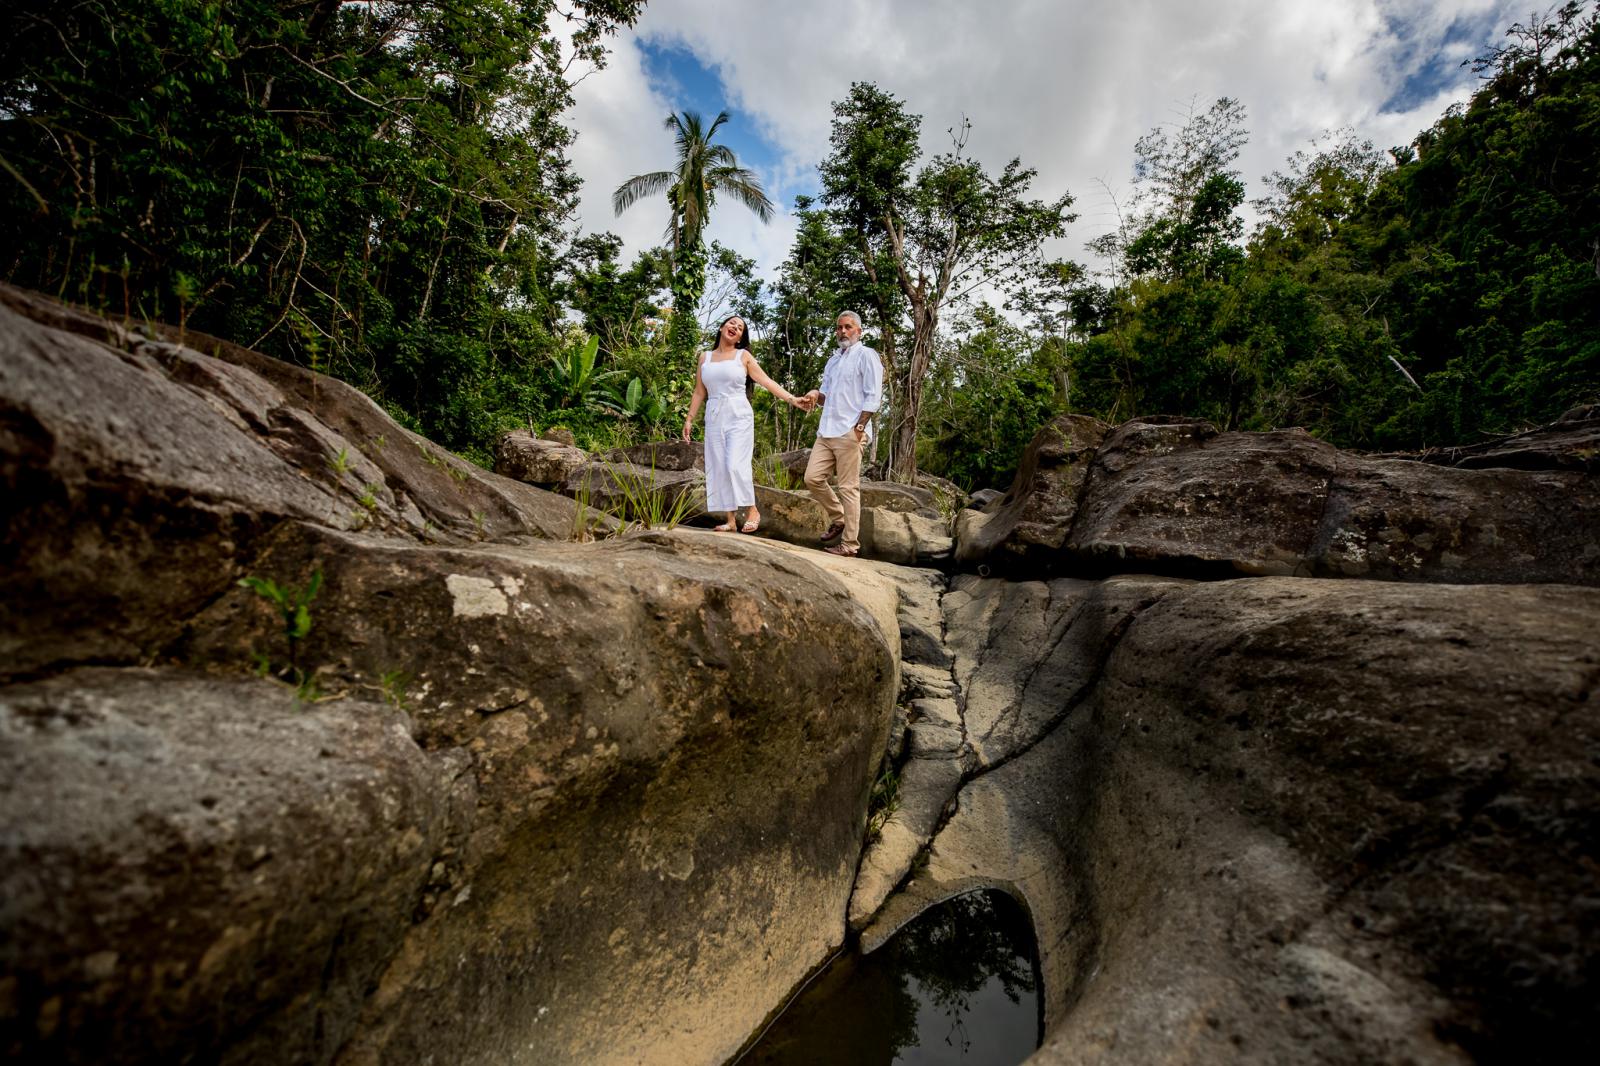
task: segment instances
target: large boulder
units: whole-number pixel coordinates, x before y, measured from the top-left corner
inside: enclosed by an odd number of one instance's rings
[[[6,286],[0,286],[0,521],[6,530],[0,556],[8,587],[0,602],[0,674],[27,672],[55,663],[144,661],[180,635],[188,617],[232,586],[256,545],[285,521],[311,522],[331,529],[366,530],[416,543],[522,542],[570,536],[576,510],[570,501],[479,469],[399,426],[366,396],[341,382],[191,333],[188,345],[162,340]]]
[[[841,943],[872,777],[886,742],[897,685],[895,629],[828,568],[772,544],[687,530],[573,543],[574,502],[473,468],[399,428],[366,398],[338,383],[214,342],[221,359],[5,289],[0,315],[0,492],[5,507],[7,592],[0,615],[0,896],[4,1046],[17,1062],[567,1063],[723,1061]]]
[[[591,545],[444,549],[365,542],[357,535],[308,528],[284,535],[260,561],[261,571],[298,587],[318,568],[325,579],[301,662],[318,665],[321,690],[378,689],[399,670],[414,733],[425,750],[467,752],[478,785],[476,829],[451,892],[471,899],[438,911],[408,934],[404,952],[375,993],[346,1055],[356,1062],[410,1062],[426,1057],[452,1019],[466,1028],[450,1037],[459,1061],[551,1063],[716,1061],[726,1056],[838,944],[863,829],[868,786],[886,736],[895,683],[894,661],[881,631],[837,579],[796,559],[775,566],[770,549],[752,539],[690,531],[618,538]],[[241,589],[195,619],[193,639],[176,651],[185,662],[225,668],[277,647],[272,613]]]
[[[666,440],[648,442],[610,451],[602,457],[605,461],[616,464],[627,464],[657,471],[667,471],[680,472],[693,470],[704,471],[704,443],[700,441]]]
[[[1208,423],[1151,424],[1133,421],[1108,433],[1085,470],[1085,488],[1063,544],[1065,555],[1104,572],[1143,567],[1201,573],[1290,574],[1304,569],[1337,469],[1338,451],[1298,430],[1218,435]]]
[[[909,485],[893,482],[863,481],[860,485],[862,507],[890,511],[915,513],[935,521],[941,521],[934,491],[917,485]]]
[[[1104,424],[1087,416],[1059,415],[1042,428],[1024,451],[1012,488],[1003,501],[982,512],[963,510],[956,516],[955,559],[958,564],[1043,569],[1054,563],[1071,528],[1089,463],[1107,430]]]
[[[985,512],[962,512],[956,523],[956,560],[965,566],[1026,573],[1065,572],[1089,575],[1136,570],[1203,576],[1291,574],[1453,582],[1600,583],[1600,476],[1578,463],[1557,462],[1556,454],[1582,455],[1585,431],[1576,415],[1542,445],[1523,437],[1519,453],[1532,469],[1464,469],[1345,453],[1298,430],[1220,434],[1209,423],[1169,419],[1131,421],[1093,440],[1093,426],[1075,436],[1054,422],[1036,437],[1005,501]]]
[[[917,566],[939,566],[950,558],[952,541],[942,522],[917,512],[863,506],[859,531],[860,551],[863,558]],[[757,484],[755,496],[763,519],[758,536],[821,549],[818,538],[828,525],[826,511],[805,491],[784,491]]]
[[[1082,998],[1050,1040],[1043,1062],[1282,1061],[1558,1061],[1581,1044],[1600,959],[1600,895],[1590,872],[1600,857],[1600,715],[1591,696],[1600,662],[1593,636],[1600,594],[1577,588],[1408,587],[1278,579],[1176,588],[1140,613],[1108,660],[1089,713],[1076,723],[1061,772],[1095,802],[1075,807],[1068,866],[1084,871],[1076,912],[1094,916],[1074,938]]]
[[[0,1013],[0,1045],[10,1062],[93,1064],[129,1062],[326,1063],[356,1034],[366,998],[387,972],[414,922],[459,892],[474,805],[468,754],[458,748],[427,755],[411,739],[404,714],[390,706],[348,698],[306,706],[280,685],[243,676],[207,678],[172,670],[78,668],[41,681],[0,688],[0,949],[6,1009]]]
[[[566,481],[588,461],[588,454],[573,445],[535,437],[527,430],[515,430],[503,434],[496,442],[494,452],[495,473],[526,483],[541,486],[556,486]]]

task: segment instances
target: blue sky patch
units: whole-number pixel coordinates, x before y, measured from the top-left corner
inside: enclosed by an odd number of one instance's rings
[[[1409,112],[1444,91],[1470,84],[1475,80],[1469,68],[1462,66],[1462,58],[1484,54],[1488,51],[1500,31],[1500,16],[1492,11],[1474,18],[1457,18],[1449,26],[1440,40],[1422,40],[1415,38],[1416,28],[1401,17],[1390,17],[1389,28],[1405,44],[1397,57],[1401,69],[1408,71],[1404,80],[1379,109],[1380,114]],[[1466,57],[1462,55],[1461,45],[1470,46]]]
[[[781,155],[730,101],[722,80],[715,71],[704,66],[690,50],[680,44],[665,44],[649,40],[640,42],[647,77],[652,87],[677,111],[697,111],[709,125],[720,110],[729,112],[729,119],[717,132],[716,141],[731,148],[742,165],[757,171],[766,183],[777,169]],[[670,165],[670,160],[663,160],[663,167]]]

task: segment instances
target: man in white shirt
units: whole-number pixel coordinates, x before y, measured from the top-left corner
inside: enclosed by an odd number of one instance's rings
[[[838,536],[839,542],[825,549],[834,555],[853,556],[859,552],[860,497],[859,484],[862,455],[873,439],[872,422],[882,399],[882,365],[878,353],[860,342],[862,323],[858,314],[846,310],[836,320],[837,349],[827,362],[819,387],[801,399],[807,411],[821,403],[823,410],[805,476],[806,487],[827,512],[830,525],[820,539],[824,544]],[[837,479],[837,496],[827,481],[831,475]]]

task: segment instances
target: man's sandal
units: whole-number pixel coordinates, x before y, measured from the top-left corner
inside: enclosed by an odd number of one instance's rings
[[[837,521],[832,523],[824,533],[820,536],[819,541],[825,543],[840,536],[844,530],[845,524],[841,521]]]
[[[830,554],[843,557],[853,557],[857,556],[859,549],[853,548],[848,548],[841,545],[835,545],[824,548],[824,551]]]

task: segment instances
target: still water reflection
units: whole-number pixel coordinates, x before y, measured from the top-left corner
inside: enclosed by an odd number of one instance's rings
[[[1041,1023],[1036,974],[1036,951],[1030,922],[1020,907],[1005,894],[988,890],[958,897],[926,911],[870,956],[846,954],[816,979],[739,1062],[739,1066],[883,1066],[894,1063],[922,1066],[1016,1066],[1038,1047]]]

